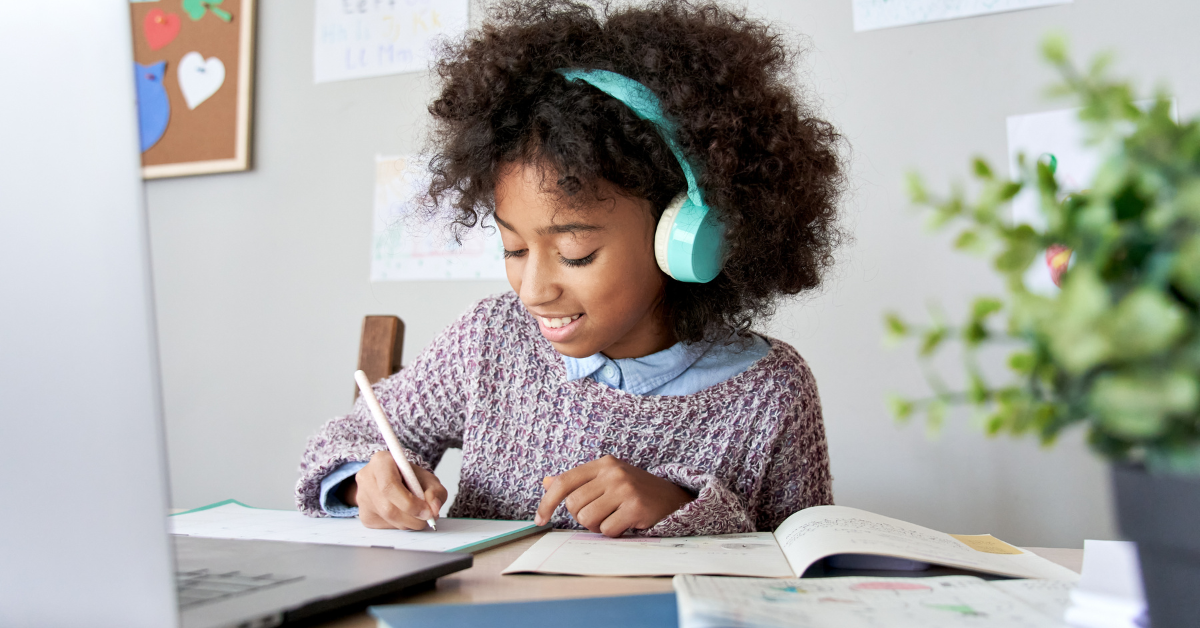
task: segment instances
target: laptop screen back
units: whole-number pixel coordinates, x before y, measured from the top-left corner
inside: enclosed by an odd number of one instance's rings
[[[128,5],[125,0],[65,0],[6,3],[0,28],[0,206],[0,482],[5,487],[0,528],[0,626],[172,626],[177,620],[170,547],[163,517],[168,504],[145,209],[142,198]]]

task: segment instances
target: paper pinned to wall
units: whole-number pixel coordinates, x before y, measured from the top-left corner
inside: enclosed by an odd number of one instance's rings
[[[454,280],[483,280],[504,279],[503,247],[497,229],[473,229],[460,245],[454,241],[445,224],[426,222],[419,214],[418,202],[426,192],[430,176],[425,162],[414,156],[376,156],[376,165],[371,274],[371,281]]]
[[[464,33],[468,23],[468,0],[315,0],[313,63],[314,82],[318,83],[427,70],[436,40],[443,37],[453,38]]]
[[[858,32],[977,16],[981,15],[1073,3],[1073,0],[853,0],[854,31]]]
[[[1100,163],[1099,147],[1086,145],[1085,130],[1078,118],[1079,109],[1066,109],[1029,114],[1009,116],[1007,120],[1007,133],[1010,176],[1015,179],[1021,175],[1018,159],[1021,154],[1028,160],[1048,160],[1053,157],[1055,172],[1063,193],[1082,191],[1093,178]],[[1027,224],[1038,230],[1045,228],[1045,218],[1040,207],[1040,197],[1036,187],[1031,185],[1024,188],[1012,201],[1012,220],[1014,224]],[[1052,295],[1059,291],[1054,282],[1048,261],[1044,260],[1045,253],[1041,253],[1023,277],[1026,287],[1035,294]]]

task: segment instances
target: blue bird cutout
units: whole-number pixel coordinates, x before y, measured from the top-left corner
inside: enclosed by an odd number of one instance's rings
[[[135,78],[138,109],[140,144],[143,153],[160,140],[166,129],[170,118],[170,106],[168,97],[163,84],[166,62],[161,61],[151,65],[143,65],[135,62]]]

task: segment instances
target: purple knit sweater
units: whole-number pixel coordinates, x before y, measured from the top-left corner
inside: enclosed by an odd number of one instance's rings
[[[769,353],[741,374],[699,392],[680,396],[639,396],[610,388],[587,378],[567,383],[563,361],[513,292],[481,300],[442,333],[409,366],[373,387],[412,461],[432,470],[448,447],[462,447],[463,461],[458,494],[448,513],[450,517],[532,520],[543,492],[542,480],[608,454],[690,490],[698,497],[644,533],[655,536],[682,536],[770,530],[799,509],[832,503],[831,479],[818,393],[812,373],[793,347],[774,339]],[[306,515],[319,516],[320,482],[328,473],[347,461],[363,461],[386,447],[361,397],[350,415],[330,420],[308,441],[296,490],[297,504]],[[555,527],[581,529],[562,504],[551,518]]]

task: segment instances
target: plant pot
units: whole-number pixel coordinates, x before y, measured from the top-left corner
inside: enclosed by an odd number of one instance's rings
[[[1119,528],[1125,537],[1137,543],[1139,557],[1152,628],[1200,628],[1200,477],[1153,475],[1140,466],[1114,465],[1112,469]]]

